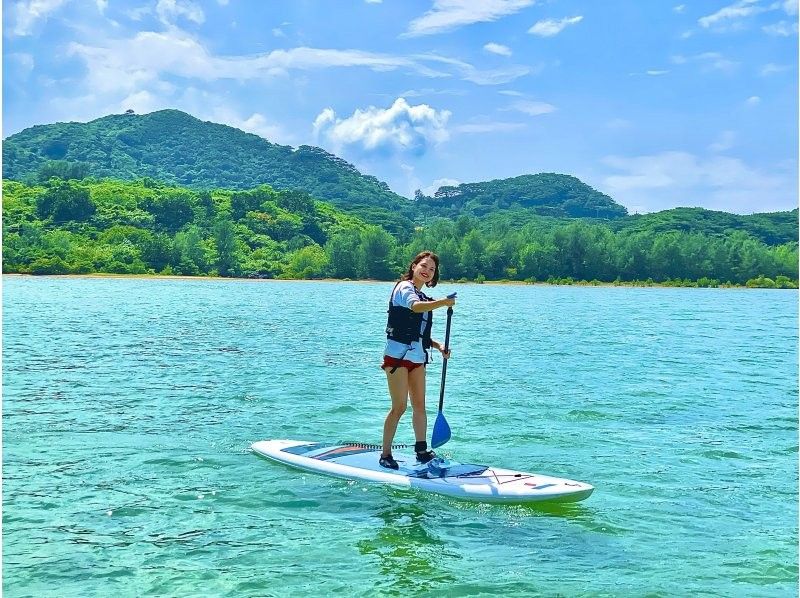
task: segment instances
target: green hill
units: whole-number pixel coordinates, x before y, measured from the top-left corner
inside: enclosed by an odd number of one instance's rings
[[[633,215],[614,223],[613,229],[641,232],[663,233],[673,231],[691,233],[700,233],[710,236],[720,237],[737,230],[745,232],[768,245],[777,245],[798,240],[798,209],[782,212],[740,215],[700,208],[676,208],[655,213]]]
[[[386,184],[371,176],[362,175],[349,163],[319,148],[308,146],[293,147],[274,144],[260,137],[229,126],[202,121],[178,110],[163,110],[143,115],[127,114],[111,115],[86,123],[59,123],[35,126],[7,138],[3,145],[3,178],[28,182],[44,182],[50,175],[134,180],[147,177],[172,185],[180,185],[196,190],[226,189],[243,190],[266,184],[277,190],[299,189],[348,211],[363,215],[365,219],[398,233],[410,229],[411,202],[391,191]]]
[[[474,217],[499,230],[511,230],[530,223],[543,230],[577,219],[606,223],[614,231],[701,233],[708,236],[723,236],[739,230],[771,246],[798,240],[797,211],[743,216],[694,208],[679,208],[653,214],[628,216],[625,208],[573,176],[550,173],[531,174],[504,179],[440,187],[431,198],[418,192],[413,202],[391,191],[387,185],[374,177],[363,175],[351,164],[319,148],[308,146],[290,148],[228,126],[202,121],[178,110],[164,110],[143,115],[127,114],[110,115],[87,123],[59,123],[35,126],[6,138],[3,145],[3,178],[34,185],[47,182],[51,176],[69,179],[149,180],[198,191],[251,189],[266,184],[276,191],[301,190],[371,224],[377,224],[402,242],[409,241],[416,225],[424,225],[436,218]]]
[[[560,217],[617,219],[627,215],[627,210],[608,196],[599,192],[572,176],[552,173],[531,174],[505,179],[440,187],[431,198],[418,193],[416,198],[419,207],[444,217],[455,217],[463,214],[481,217],[499,210],[524,208],[538,215]]]
[[[411,201],[391,191],[385,182],[358,172],[353,165],[319,148],[305,145],[295,148],[274,144],[258,136],[228,126],[202,121],[178,110],[163,110],[144,115],[128,114],[111,115],[86,123],[59,123],[35,126],[6,138],[3,149],[3,179],[42,184],[51,176],[77,179],[88,177],[133,180],[147,178],[196,190],[229,189],[249,189],[265,183],[277,190],[299,189],[401,236],[409,234],[412,219],[421,220],[431,215],[452,217],[464,214],[483,216],[491,212],[521,208],[541,215],[569,217],[617,218],[626,215],[625,208],[570,175],[540,174],[440,188],[432,199],[419,194],[416,201]]]

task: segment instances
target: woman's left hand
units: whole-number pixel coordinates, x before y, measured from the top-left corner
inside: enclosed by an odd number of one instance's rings
[[[443,346],[439,345],[439,347],[437,347],[441,354],[444,359],[449,359],[451,355],[451,350],[449,349],[445,349]]]

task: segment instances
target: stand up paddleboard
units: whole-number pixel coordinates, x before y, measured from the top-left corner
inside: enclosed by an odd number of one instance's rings
[[[426,464],[418,464],[413,454],[394,453],[399,466],[398,470],[383,468],[378,463],[380,450],[371,445],[326,443],[290,440],[268,440],[254,443],[251,448],[258,455],[304,470],[352,480],[359,480],[421,490],[466,500],[497,503],[574,502],[583,500],[590,496],[594,488],[588,484],[571,480],[480,465],[460,463],[437,458]]]

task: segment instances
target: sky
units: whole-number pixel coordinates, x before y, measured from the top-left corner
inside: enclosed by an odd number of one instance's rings
[[[173,107],[205,120],[231,125],[284,145],[319,145],[410,198],[418,188],[430,195],[440,186],[551,172],[573,175],[637,213],[694,206],[743,214],[793,209],[798,203],[798,0],[205,0],[3,0],[3,138],[35,124],[89,120],[131,109],[140,114]]]

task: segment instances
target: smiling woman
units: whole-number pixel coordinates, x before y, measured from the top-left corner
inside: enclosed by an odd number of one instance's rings
[[[425,464],[436,456],[427,449],[427,419],[425,407],[425,367],[429,360],[428,350],[432,347],[440,351],[445,359],[449,358],[449,352],[443,344],[431,338],[432,322],[432,311],[437,308],[455,305],[455,299],[451,297],[435,300],[421,291],[422,286],[435,287],[439,279],[439,257],[428,250],[418,254],[412,261],[402,279],[395,285],[389,302],[386,344],[382,368],[386,372],[391,402],[391,407],[384,422],[383,449],[380,459],[381,466],[398,470],[398,464],[391,454],[392,443],[400,419],[405,411],[410,397],[413,411],[412,422],[415,435],[415,449],[417,460]]]

